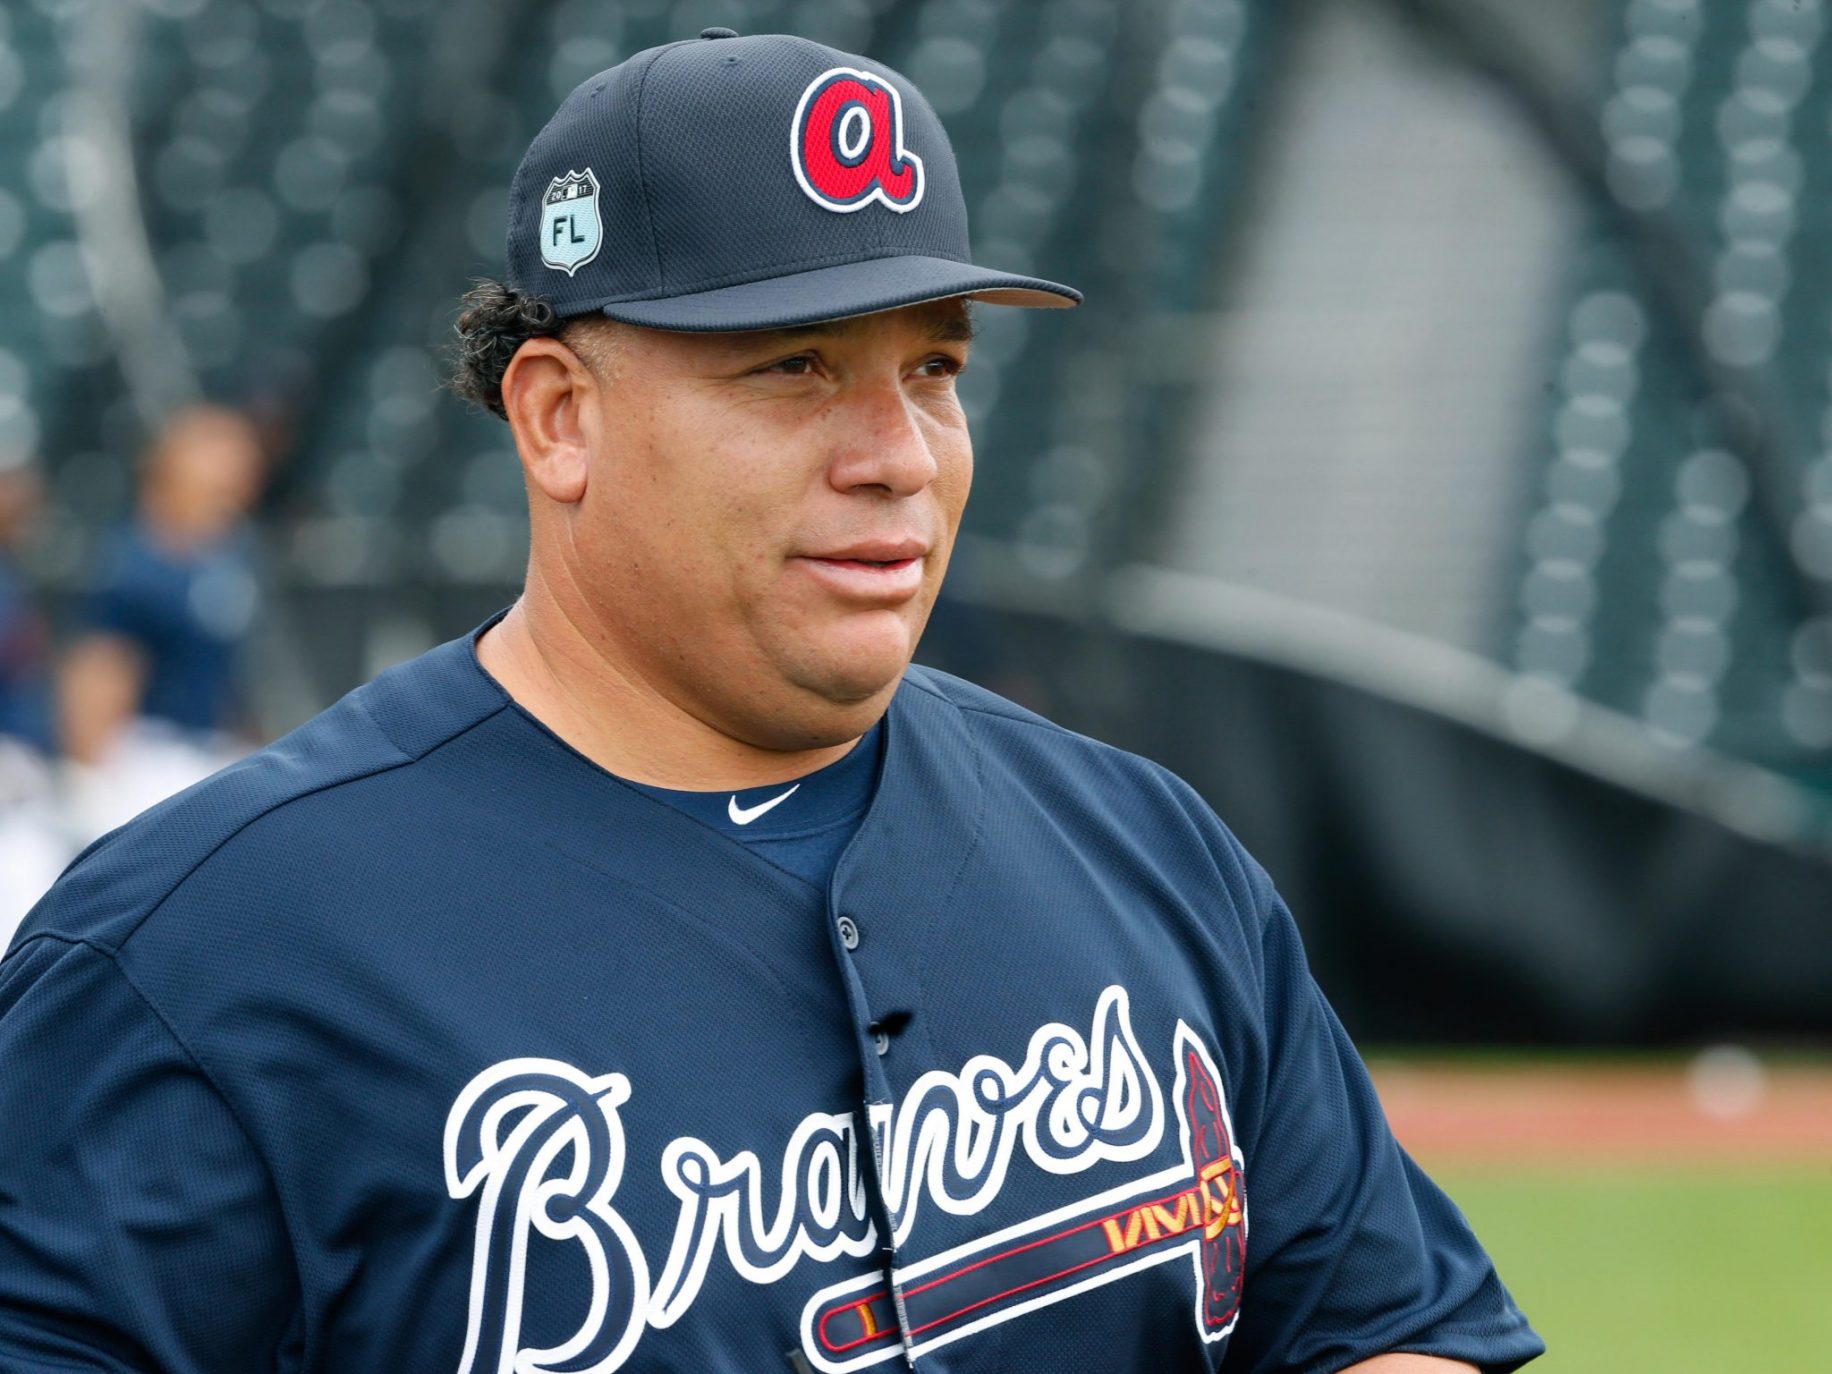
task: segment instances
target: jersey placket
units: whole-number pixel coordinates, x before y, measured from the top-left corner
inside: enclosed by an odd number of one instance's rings
[[[865,1172],[867,1200],[881,1243],[879,1258],[883,1284],[862,1290],[857,1300],[827,1311],[805,1338],[834,1352],[835,1365],[884,1361],[894,1340],[903,1355],[897,1367],[917,1368],[912,1331],[898,1274],[900,1263],[887,1155],[897,1093],[886,1065],[891,1054],[918,1053],[927,1040],[921,1029],[892,1043],[883,1027],[890,1012],[919,1023],[924,1012],[912,1003],[920,984],[907,960],[898,957],[938,934],[964,864],[977,844],[984,798],[975,745],[966,721],[954,705],[906,684],[885,720],[884,770],[871,810],[838,861],[827,886],[825,908],[828,937],[847,997],[851,1035],[866,1092],[857,1115],[861,1138],[871,1141],[870,1168]],[[899,1078],[907,1083],[931,1065],[900,1064]],[[946,808],[927,805],[937,795],[951,798]],[[899,1180],[905,1190],[917,1187],[917,1179]]]
[[[855,956],[863,941],[861,922],[836,899],[837,882],[829,884],[826,905],[828,932],[850,1009],[853,1046],[860,1062],[865,1099],[855,1111],[856,1138],[871,1141],[870,1169],[865,1174],[867,1201],[880,1242],[879,1265],[890,1299],[889,1308],[869,1296],[852,1309],[860,1328],[839,1342],[855,1348],[887,1338],[894,1332],[903,1349],[905,1365],[915,1367],[901,1292],[896,1280],[897,1256],[894,1222],[885,1194],[885,1133],[895,1098],[879,1049],[877,1024]],[[825,1333],[812,1332],[813,1339],[820,1341]]]

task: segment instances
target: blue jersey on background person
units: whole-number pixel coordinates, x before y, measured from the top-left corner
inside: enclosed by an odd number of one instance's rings
[[[250,532],[235,527],[211,545],[178,551],[162,541],[159,531],[142,520],[118,528],[108,542],[102,570],[84,612],[88,632],[121,637],[144,657],[144,680],[137,713],[201,733],[234,729],[240,715],[239,654],[254,619],[259,597]]]

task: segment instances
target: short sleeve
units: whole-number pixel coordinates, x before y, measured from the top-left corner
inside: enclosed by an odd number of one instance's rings
[[[84,945],[42,935],[18,946],[0,965],[0,1368],[28,1373],[76,1370],[170,1374],[220,1374],[276,1367],[298,1301],[295,1271],[275,1195],[264,1166],[223,1099],[110,956]]]
[[[1226,1368],[1233,1371],[1335,1371],[1381,1353],[1406,1351],[1464,1360],[1491,1372],[1514,1370],[1544,1350],[1460,1211],[1396,1142],[1360,1057],[1309,972],[1296,923],[1263,869],[1241,851],[1258,903],[1263,964],[1267,1078],[1262,1109],[1244,1152],[1249,1231],[1243,1307]]]

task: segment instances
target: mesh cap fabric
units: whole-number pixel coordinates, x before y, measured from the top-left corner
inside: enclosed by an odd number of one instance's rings
[[[977,265],[970,258],[967,216],[952,150],[940,120],[919,90],[891,68],[790,34],[738,36],[728,29],[707,29],[701,37],[647,49],[576,87],[532,143],[511,186],[507,243],[508,283],[521,294],[547,299],[562,317],[595,312],[649,328],[698,331],[762,329],[823,321],[954,295],[1017,306],[1073,306],[1081,293],[1066,285]]]

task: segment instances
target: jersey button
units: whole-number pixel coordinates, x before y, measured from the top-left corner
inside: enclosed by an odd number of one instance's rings
[[[849,951],[856,950],[860,944],[861,936],[858,925],[851,917],[842,915],[838,919],[836,923],[838,932],[844,948]]]
[[[886,1031],[879,1029],[874,1034],[874,1043],[878,1056],[883,1057],[887,1055],[890,1047],[890,1037]]]

